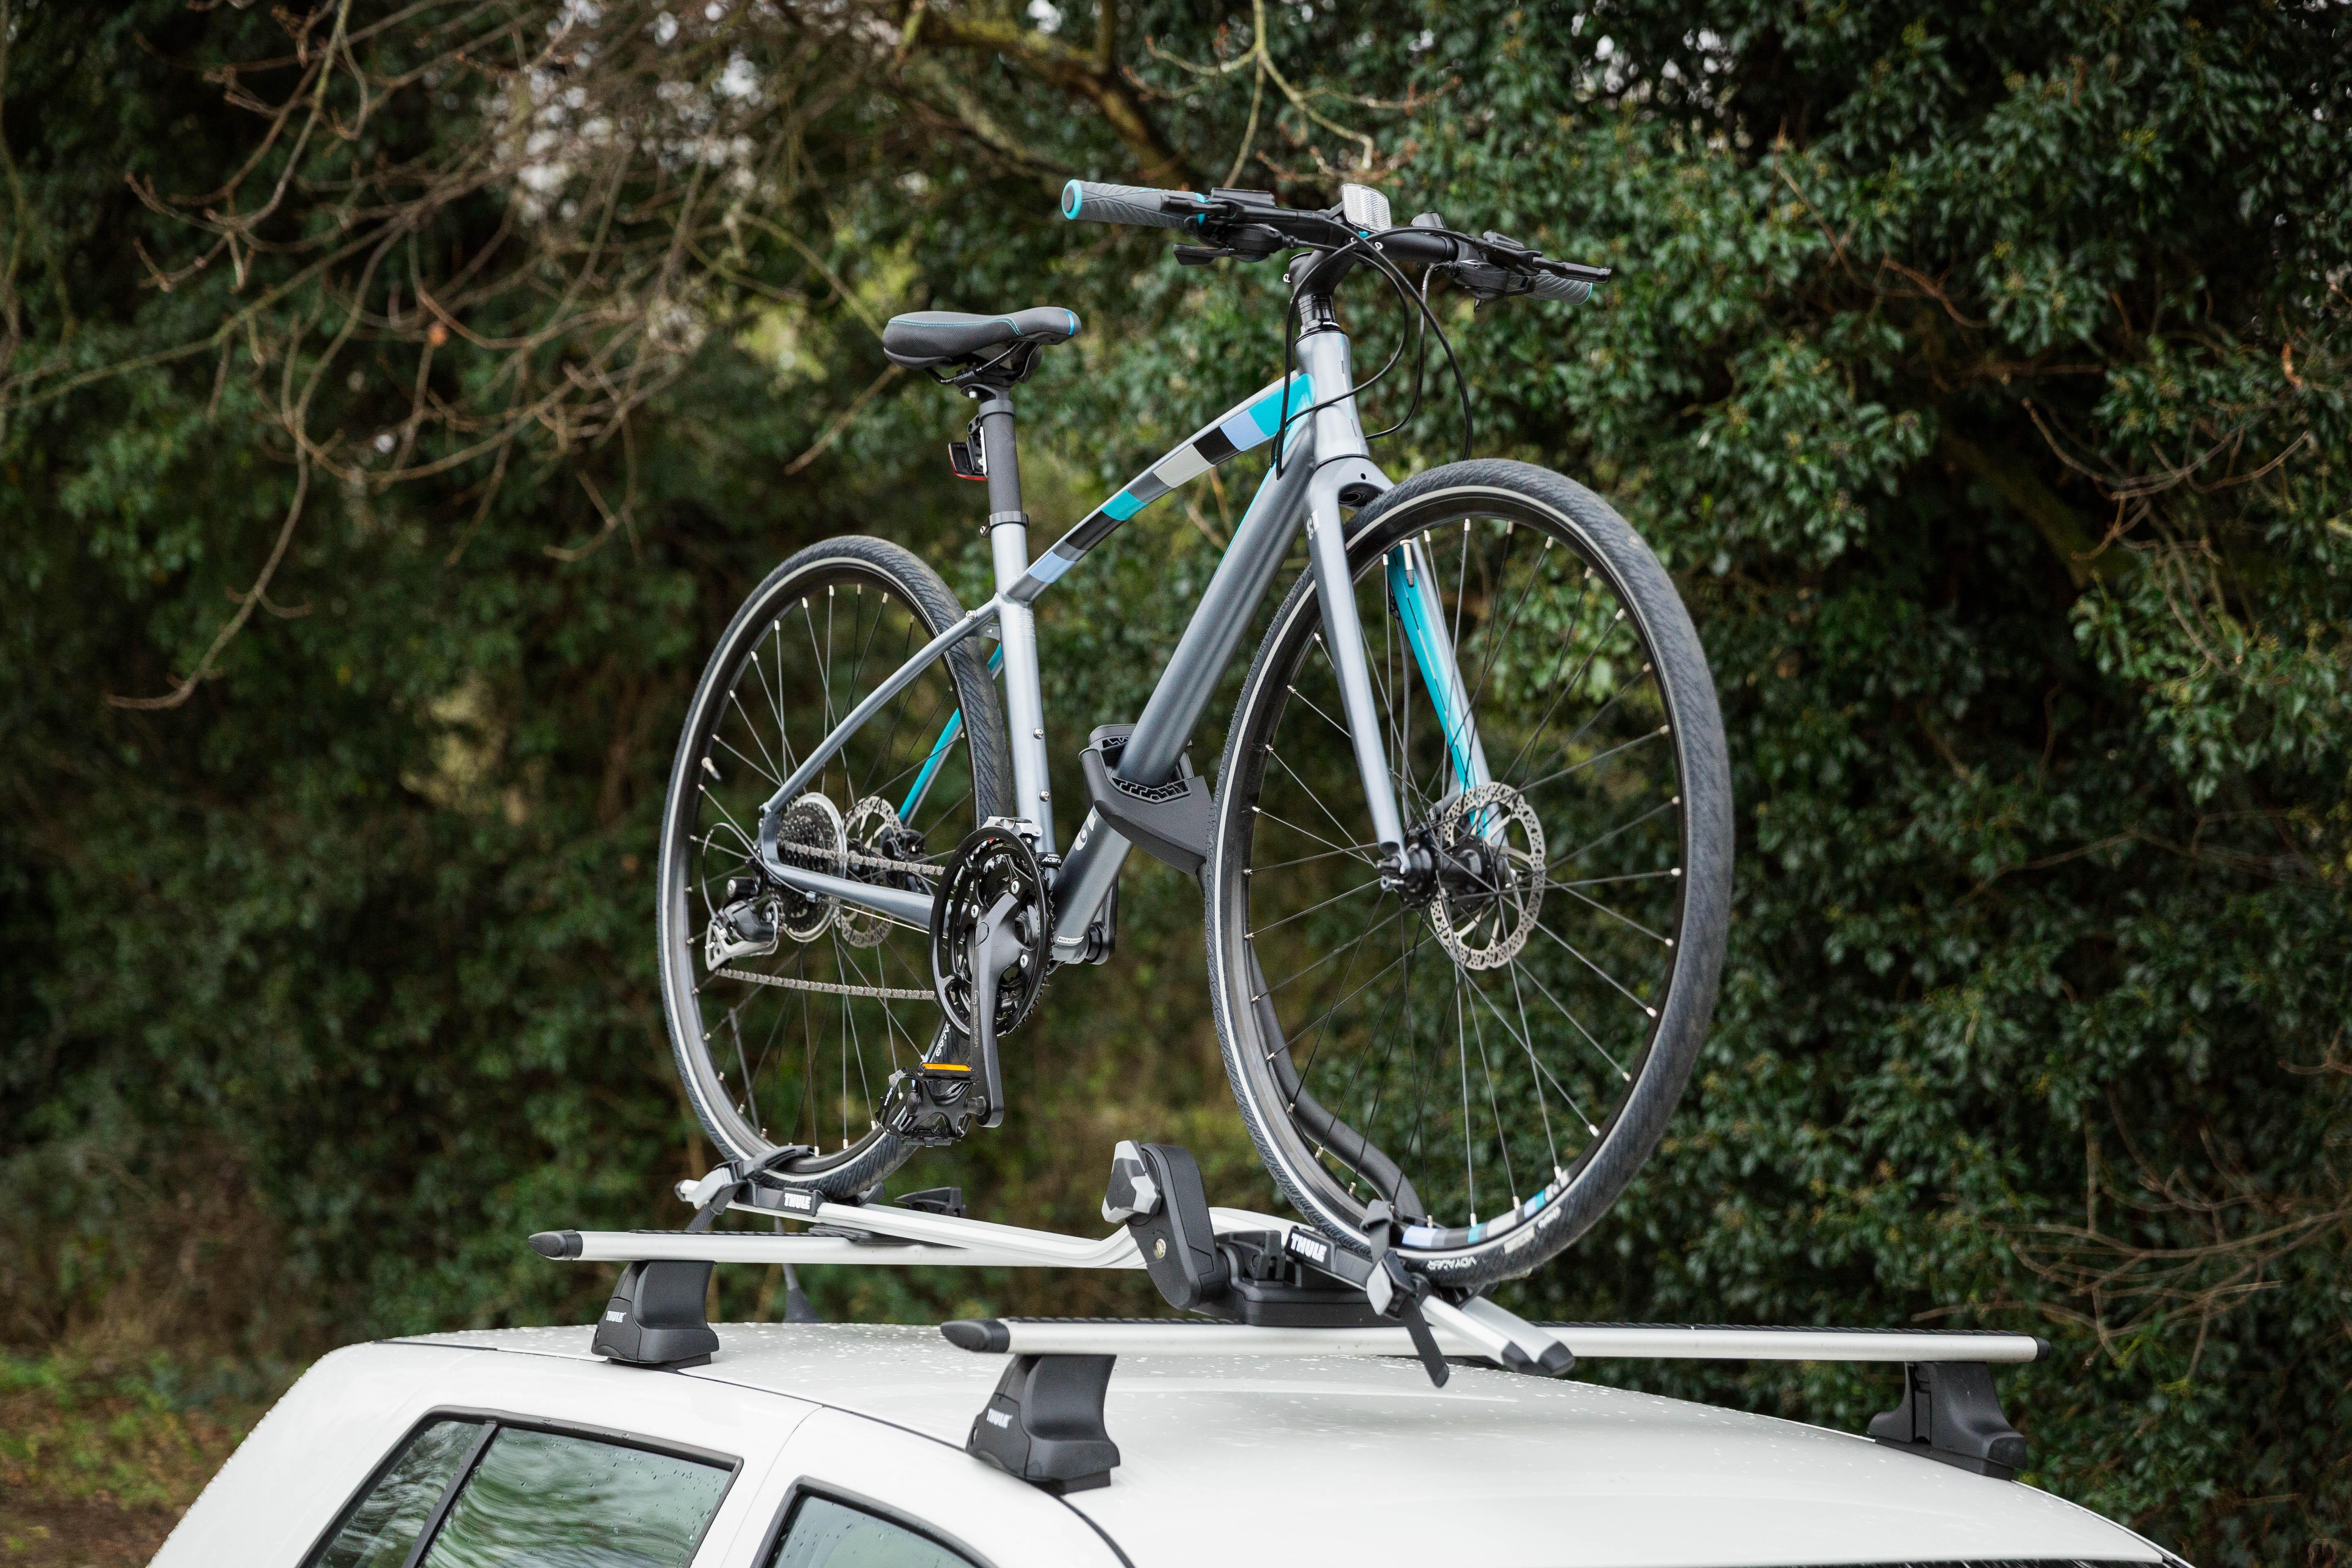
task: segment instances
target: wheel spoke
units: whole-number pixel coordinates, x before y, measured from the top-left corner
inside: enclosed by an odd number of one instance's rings
[[[1337,853],[1350,854],[1373,847],[1368,844],[1333,845],[1331,841],[1259,805],[1254,809],[1258,816],[1270,819],[1293,831],[1329,847]],[[1368,865],[1376,864],[1370,855],[1356,854],[1356,858]]]
[[[1337,902],[1340,900],[1370,889],[1378,889],[1381,884],[1376,879],[1353,886],[1318,903],[1286,915],[1267,924],[1244,933],[1246,938],[1252,939]]]
[[[1534,923],[1536,928],[1584,964],[1611,986],[1653,1018],[1656,1017],[1656,1009],[1629,990],[1589,957],[1538,920]]]
[[[1548,880],[1549,871],[1604,844],[1664,812],[1680,806],[1680,799],[1678,795],[1592,840],[1549,861],[1547,868]]]
[[[1630,750],[1667,735],[1670,731],[1667,726],[1661,727],[1519,787],[1522,794],[1527,794]]]
[[[1639,921],[1586,895],[1569,885],[1546,881],[1546,886],[1568,892],[1572,897],[1669,948],[1675,945],[1674,940],[1664,936]]]
[[[1298,979],[1328,963],[1344,952],[1350,952],[1381,928],[1375,926],[1279,982],[1269,985],[1265,991],[1252,996],[1252,1002],[1272,996],[1286,989]],[[1403,911],[1402,906],[1382,921],[1382,926],[1402,915]]]
[[[1277,753],[1270,751],[1268,757],[1284,770],[1324,815],[1332,826],[1343,838],[1348,837],[1348,830],[1324,803],[1320,793],[1315,790],[1297,775],[1287,762]],[[1318,840],[1328,844],[1330,840]]]

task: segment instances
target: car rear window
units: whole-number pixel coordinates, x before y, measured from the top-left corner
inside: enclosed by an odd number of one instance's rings
[[[397,1568],[414,1559],[427,1568],[685,1568],[732,1479],[732,1466],[568,1430],[476,1416],[451,1416],[431,1420],[413,1433],[310,1560],[311,1568]]]

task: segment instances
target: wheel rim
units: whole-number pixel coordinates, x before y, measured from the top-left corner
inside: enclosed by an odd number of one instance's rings
[[[1406,1247],[1433,1254],[1528,1239],[1602,1149],[1641,1082],[1683,948],[1688,822],[1671,709],[1647,626],[1607,559],[1567,519],[1528,503],[1489,496],[1472,505],[1420,502],[1384,521],[1358,547],[1357,596],[1387,752],[1410,838],[1454,843],[1497,836],[1522,858],[1539,841],[1542,882],[1512,899],[1507,876],[1456,876],[1433,894],[1381,889],[1336,687],[1310,596],[1297,601],[1240,729],[1229,791],[1252,810],[1229,809],[1221,859],[1247,872],[1226,879],[1228,987],[1248,981],[1245,1073],[1287,1185],[1326,1221],[1356,1228],[1370,1197],[1393,1195],[1300,1113],[1297,1089],[1391,1156],[1405,1179]],[[1391,584],[1385,551],[1408,538],[1421,543],[1488,771],[1497,782],[1462,802],[1463,747],[1433,721],[1429,688],[1395,606],[1414,584]]]
[[[714,1137],[738,1157],[758,1158],[791,1143],[818,1150],[791,1168],[810,1175],[856,1163],[878,1139],[891,1077],[960,1043],[944,1033],[928,971],[928,930],[841,903],[776,895],[772,950],[729,952],[709,942],[714,916],[742,906],[728,884],[753,873],[760,808],[810,748],[940,628],[918,610],[903,585],[855,559],[818,563],[774,585],[738,618],[698,694],[675,772],[664,841],[663,954],[667,994],[688,1088]],[[813,868],[927,892],[940,865],[982,816],[969,742],[953,679],[942,655],[861,728],[786,808],[778,838],[785,857]]]

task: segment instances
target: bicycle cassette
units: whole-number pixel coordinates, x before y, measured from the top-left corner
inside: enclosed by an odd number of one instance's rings
[[[998,973],[993,1033],[1000,1037],[1020,1025],[1033,1011],[1042,991],[1050,959],[1050,905],[1041,866],[1030,844],[1008,828],[992,824],[978,828],[959,846],[946,865],[933,905],[929,947],[935,989],[950,1024],[967,1037],[973,1036],[974,938],[996,921],[1006,921],[1017,942],[1017,955]]]

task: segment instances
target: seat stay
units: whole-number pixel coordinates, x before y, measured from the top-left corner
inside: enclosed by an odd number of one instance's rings
[[[801,889],[904,919],[911,918],[913,906],[904,901],[912,897],[880,886],[847,881],[783,862],[777,844],[782,815],[854,733],[917,678],[934,659],[997,620],[1005,605],[1001,595],[976,607],[915,651],[887,679],[837,722],[831,731],[806,752],[797,766],[762,806],[758,826],[757,848],[761,868],[773,879]],[[929,900],[921,900],[921,921],[928,922]]]

